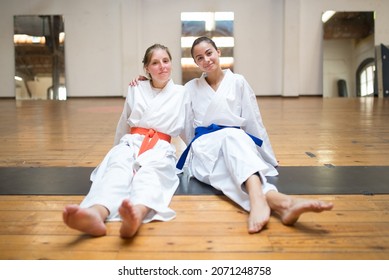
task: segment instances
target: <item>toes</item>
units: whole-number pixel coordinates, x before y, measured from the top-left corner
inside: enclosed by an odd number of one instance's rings
[[[248,224],[248,232],[251,233],[255,233],[259,232],[265,227],[267,223],[266,221],[262,222],[258,222],[250,221],[249,219]]]

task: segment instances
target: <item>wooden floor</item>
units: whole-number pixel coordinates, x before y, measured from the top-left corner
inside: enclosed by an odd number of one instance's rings
[[[284,227],[276,217],[272,216],[267,228],[259,234],[249,235],[246,231],[246,213],[222,196],[174,196],[171,206],[177,213],[177,218],[169,222],[154,222],[143,225],[137,236],[130,240],[123,240],[117,235],[121,223],[108,223],[108,235],[100,238],[91,238],[68,228],[62,222],[62,208],[69,203],[80,203],[82,196],[0,196],[0,259],[196,259],[389,259],[389,195],[334,195],[302,196],[332,201],[335,205],[333,211],[317,214],[304,214],[294,227]],[[389,166],[389,100],[373,98],[358,99],[306,97],[294,98],[258,98],[264,122],[281,166],[321,166],[327,164],[338,166]],[[108,98],[82,99],[63,101],[18,101],[0,98],[0,167],[96,166],[112,145],[114,131],[124,100],[120,98]],[[176,139],[178,153],[182,152],[182,143]]]

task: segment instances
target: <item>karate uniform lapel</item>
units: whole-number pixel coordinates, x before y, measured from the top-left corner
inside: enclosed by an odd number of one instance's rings
[[[209,89],[213,91],[213,98],[208,107],[204,116],[202,126],[208,126],[214,123],[219,125],[232,126],[240,126],[244,123],[244,119],[239,116],[235,115],[230,109],[227,102],[227,97],[233,86],[233,79],[232,72],[228,69],[224,71],[225,75],[216,92],[207,84]],[[206,82],[205,77],[203,82],[207,83]]]

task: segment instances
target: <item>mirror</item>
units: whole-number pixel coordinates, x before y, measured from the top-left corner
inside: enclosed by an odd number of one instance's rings
[[[16,99],[43,99],[66,100],[64,40],[65,40],[64,25],[64,21],[62,15],[18,15],[14,17],[14,39],[15,61],[15,95]]]
[[[377,84],[375,72],[375,54],[374,27],[375,13],[372,11],[343,12],[331,11],[327,11],[322,14],[323,30],[323,97],[352,97],[373,96],[377,96]]]
[[[181,49],[182,53],[181,57],[182,79],[183,84],[194,78],[200,77],[201,73],[197,66],[193,60],[190,52],[193,41],[200,36],[207,36],[213,39],[218,47],[221,51],[220,61],[222,68],[229,68],[233,71],[234,60],[233,55],[234,41],[233,32],[234,12],[183,12],[181,15],[182,32],[181,37]]]

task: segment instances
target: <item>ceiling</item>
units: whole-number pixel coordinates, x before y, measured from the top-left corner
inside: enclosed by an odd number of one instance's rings
[[[362,39],[374,33],[374,12],[336,12],[327,22],[323,24],[323,31],[324,33],[323,38],[327,40],[330,39]]]

